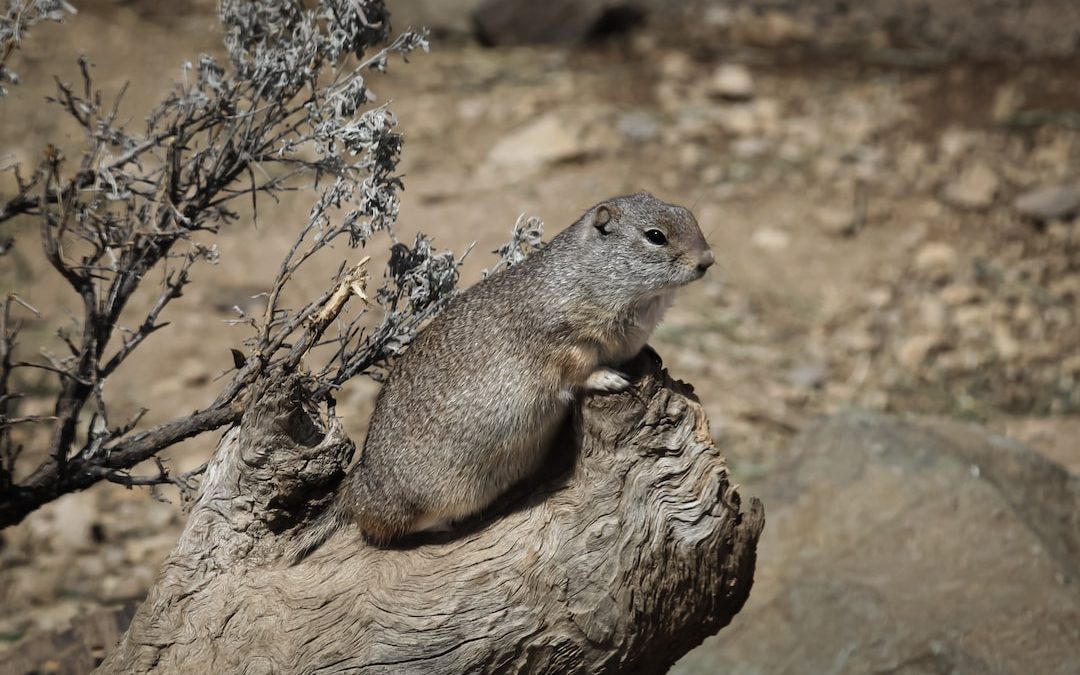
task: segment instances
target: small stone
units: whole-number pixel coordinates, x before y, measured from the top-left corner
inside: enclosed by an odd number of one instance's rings
[[[966,130],[952,127],[945,130],[940,137],[939,146],[942,153],[948,158],[956,158],[966,153],[977,141],[977,136],[973,132]]]
[[[1075,354],[1063,360],[1062,367],[1062,372],[1075,375],[1080,375],[1080,354]]]
[[[619,133],[626,138],[633,141],[644,142],[656,139],[660,132],[660,127],[655,118],[647,112],[636,111],[626,113],[620,116],[616,123],[616,128]]]
[[[897,360],[904,368],[910,371],[915,371],[920,369],[933,351],[941,345],[940,337],[935,334],[920,334],[907,339],[897,350]]]
[[[783,114],[783,109],[781,101],[775,98],[759,98],[754,101],[752,105],[758,130],[765,135],[776,135],[780,130],[780,124]]]
[[[973,335],[984,331],[985,324],[990,320],[990,308],[984,305],[966,305],[956,309],[953,316],[953,323],[966,335]]]
[[[707,26],[715,28],[728,28],[733,24],[735,16],[734,12],[730,8],[715,6],[708,6],[705,10],[701,18],[703,23]]]
[[[209,380],[210,375],[207,371],[207,364],[205,359],[201,359],[190,357],[181,362],[176,371],[176,375],[182,384],[188,387],[197,387],[206,384]]]
[[[791,14],[773,10],[760,14],[754,12],[740,15],[741,22],[740,29],[741,37],[752,44],[765,47],[774,47],[787,43],[805,40],[814,34],[813,26],[805,21],[797,19]]]
[[[833,236],[849,236],[853,233],[854,217],[849,210],[828,206],[815,209],[813,214],[815,223],[822,232]]]
[[[482,119],[489,109],[489,103],[478,97],[463,100],[458,103],[456,109],[457,115],[460,120],[464,122],[473,122]]]
[[[1018,342],[1013,336],[1008,326],[1003,323],[998,323],[994,325],[992,333],[994,345],[997,352],[1001,359],[1005,361],[1011,361],[1017,358],[1020,354],[1021,348]]]
[[[856,353],[861,353],[876,350],[880,342],[867,329],[857,328],[840,333],[837,337],[839,343],[843,345],[850,351]]]
[[[710,165],[701,172],[701,178],[704,183],[710,185],[721,182],[725,175],[724,167],[720,165]]]
[[[1020,195],[1014,202],[1014,208],[1021,216],[1041,221],[1045,221],[1065,218],[1076,215],[1080,207],[1080,187],[1076,184],[1065,184],[1056,186],[1038,188]]]
[[[718,117],[717,121],[722,129],[736,136],[748,136],[754,134],[758,129],[758,122],[753,105],[743,103],[724,108],[723,114]]]
[[[736,101],[745,101],[751,99],[754,94],[754,86],[753,79],[748,68],[740,64],[722,64],[715,70],[706,87],[706,91],[711,95],[722,99]]]
[[[998,191],[1000,181],[994,171],[984,164],[979,163],[966,170],[954,181],[946,185],[942,196],[944,201],[954,207],[972,210],[982,210],[992,206]]]
[[[916,142],[908,142],[901,150],[896,158],[897,172],[908,181],[916,182],[926,175],[926,170],[928,163],[927,159],[928,153],[927,148],[924,144]]]
[[[876,391],[872,390],[865,393],[860,399],[860,403],[862,407],[872,410],[887,410],[889,403],[888,393],[884,391]]]
[[[930,242],[923,246],[916,255],[914,265],[916,272],[934,281],[941,281],[951,278],[958,264],[958,257],[954,248],[945,242]]]
[[[1025,102],[1025,97],[1021,88],[1015,83],[1010,82],[1000,86],[995,93],[991,109],[991,117],[994,122],[1000,124],[1009,123],[1022,108]]]
[[[924,297],[919,303],[919,313],[922,324],[928,328],[938,330],[942,329],[946,326],[948,319],[948,312],[944,303],[940,300],[934,297]]]
[[[748,137],[736,139],[731,145],[732,154],[742,159],[750,159],[761,156],[768,151],[770,144],[768,140],[760,137]]]
[[[790,238],[788,234],[778,229],[768,227],[764,227],[755,231],[751,238],[751,242],[757,247],[765,250],[774,251],[781,250],[787,247],[790,242]]]
[[[1067,223],[1060,221],[1054,221],[1047,226],[1046,232],[1050,240],[1059,244],[1067,246],[1075,239],[1080,243],[1080,237],[1074,237],[1073,228]]]
[[[713,134],[713,126],[719,122],[713,117],[719,117],[712,110],[699,105],[686,105],[678,113],[673,130],[674,136],[667,139],[670,143],[672,140],[679,141],[693,139],[703,139]]]
[[[791,369],[788,374],[788,381],[792,386],[802,390],[811,390],[820,389],[824,384],[828,376],[828,368],[823,362],[817,361],[809,361],[798,364]]]
[[[637,55],[653,57],[658,49],[658,40],[655,34],[643,31],[636,31],[630,37],[630,47]]]
[[[660,59],[660,67],[661,75],[665,78],[680,81],[685,81],[689,79],[693,72],[693,64],[691,58],[687,53],[680,51],[674,51],[666,54]]]
[[[490,152],[488,158],[492,164],[503,168],[533,169],[546,165],[575,158],[583,153],[583,148],[577,137],[567,127],[564,121],[553,115],[547,115],[529,124],[512,131],[497,142]]]
[[[680,147],[678,153],[678,157],[680,166],[685,169],[696,169],[704,162],[704,151],[701,145],[697,144],[687,144]]]
[[[36,607],[33,612],[33,624],[36,630],[44,632],[60,631],[70,628],[72,620],[79,614],[80,608],[78,603],[69,600],[62,602],[56,602],[43,607]],[[71,671],[66,669],[58,658],[52,658],[42,661],[39,672],[43,675],[51,675]]]
[[[941,290],[940,296],[942,301],[947,305],[953,307],[969,304],[979,299],[979,292],[975,287],[964,284],[951,284]]]
[[[99,516],[94,496],[89,493],[74,493],[56,501],[53,513],[52,533],[51,542],[55,550],[69,552],[94,549],[94,545],[92,528]]]
[[[1032,303],[1025,301],[1019,304],[1014,310],[1012,314],[1012,319],[1017,322],[1023,324],[1028,324],[1037,320],[1039,312]]]

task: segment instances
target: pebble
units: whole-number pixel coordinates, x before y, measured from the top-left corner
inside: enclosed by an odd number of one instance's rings
[[[872,289],[866,293],[865,298],[866,302],[872,307],[879,309],[883,309],[891,302],[893,295],[889,287],[882,286]]]
[[[825,206],[815,210],[813,214],[815,223],[821,231],[830,235],[839,237],[851,235],[854,222],[854,217],[850,210]]]
[[[765,154],[769,149],[770,143],[767,139],[759,137],[743,137],[735,140],[731,145],[732,154],[743,159],[751,159]]]
[[[1021,216],[1041,221],[1053,220],[1074,216],[1080,209],[1080,185],[1074,184],[1065,184],[1054,186],[1037,188],[1020,195],[1014,202],[1013,207]]]
[[[991,119],[998,124],[1008,123],[1022,108],[1025,102],[1025,97],[1023,91],[1016,83],[1011,82],[999,86],[995,93],[991,107]]]
[[[994,171],[984,164],[978,163],[966,170],[955,180],[946,185],[942,195],[943,201],[952,206],[963,209],[974,210],[983,210],[993,205],[1000,184],[1000,180]]]
[[[952,277],[958,264],[958,255],[952,246],[943,242],[929,242],[922,247],[915,256],[914,265],[916,272],[934,281],[943,281]]]
[[[92,526],[99,516],[94,495],[85,492],[66,495],[54,503],[51,541],[58,551],[73,551],[92,550],[95,546],[92,535]]]
[[[633,141],[644,142],[656,139],[660,133],[660,126],[651,114],[641,111],[627,112],[620,116],[616,123],[616,130],[624,137]]]
[[[939,142],[939,147],[943,155],[947,158],[956,158],[966,153],[970,148],[976,144],[977,138],[976,134],[968,130],[951,127],[942,132]]]
[[[704,150],[700,144],[686,144],[679,147],[678,156],[679,163],[682,168],[691,170],[699,168],[705,159],[705,154]]]
[[[1021,354],[1021,348],[1019,343],[1013,336],[1008,326],[1003,323],[996,323],[993,328],[992,333],[995,349],[1002,360],[1007,361],[1015,360]]]
[[[789,371],[787,379],[792,386],[804,390],[820,389],[824,384],[828,376],[828,369],[826,364],[820,361],[806,361],[796,365]]]
[[[745,101],[754,97],[754,84],[752,76],[748,68],[740,64],[721,64],[713,73],[706,87],[706,91],[712,96],[731,101]]]
[[[717,122],[722,129],[736,136],[748,136],[757,132],[759,127],[755,109],[751,104],[742,103],[726,107],[718,117]]]
[[[693,73],[693,63],[690,57],[687,53],[680,51],[674,51],[666,54],[660,59],[660,67],[661,75],[665,78],[680,81],[684,81],[689,80]]]
[[[494,165],[506,168],[532,169],[578,157],[583,151],[582,144],[561,119],[549,114],[525,126],[512,131],[501,139],[490,151],[488,159]]]
[[[790,242],[790,238],[788,234],[781,230],[769,227],[763,227],[755,231],[751,237],[751,242],[757,247],[765,250],[774,251],[786,248]]]
[[[897,361],[905,368],[910,371],[919,370],[923,365],[932,351],[941,345],[940,337],[936,334],[919,334],[909,338],[902,343],[897,351]]]
[[[948,312],[945,303],[941,300],[932,296],[926,296],[919,303],[919,314],[922,324],[928,328],[935,329],[944,329],[948,321]]]
[[[952,307],[969,304],[978,300],[979,296],[979,292],[975,287],[964,284],[951,284],[941,290],[940,297],[945,304]]]

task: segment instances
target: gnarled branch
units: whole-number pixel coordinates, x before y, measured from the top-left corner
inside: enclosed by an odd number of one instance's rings
[[[608,673],[662,672],[692,647],[727,624],[746,601],[752,582],[756,544],[765,518],[757,499],[742,513],[738,493],[729,482],[725,461],[710,441],[706,419],[689,386],[669,378],[654,354],[646,352],[629,367],[636,386],[624,394],[586,397],[565,430],[545,476],[534,479],[483,516],[451,533],[424,536],[383,549],[365,543],[348,527],[302,563],[289,567],[280,558],[294,536],[324,507],[343,476],[354,447],[332,414],[324,421],[304,395],[302,377],[292,374],[265,388],[222,441],[179,542],[119,646],[106,658],[102,672],[431,673],[492,672]]]

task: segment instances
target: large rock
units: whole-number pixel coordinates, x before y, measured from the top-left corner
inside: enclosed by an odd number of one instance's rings
[[[486,169],[497,175],[519,177],[552,165],[616,151],[620,142],[606,114],[602,111],[584,109],[548,113],[522,126],[512,130],[495,143],[488,154]]]
[[[759,492],[771,512],[761,541],[755,587],[745,609],[726,630],[680,661],[673,674],[724,673],[744,675],[897,673],[901,674],[1074,674],[1080,672],[1080,480],[1055,463],[1007,439],[952,423],[907,421],[866,413],[852,413],[819,421],[797,438],[793,447],[796,458],[788,468],[747,487]]]
[[[754,42],[767,45],[810,37],[842,44],[860,40],[872,43],[874,34],[887,34],[892,43],[914,53],[962,55],[979,59],[991,59],[1067,57],[1080,52],[1080,4],[1074,0],[969,0],[949,2],[941,0],[861,0],[857,2],[838,2],[834,0],[706,0],[707,4],[733,9],[738,20],[746,14],[751,21],[744,30]],[[684,5],[666,0],[652,0],[649,4]]]
[[[497,45],[570,44],[580,42],[599,32],[613,32],[639,22],[644,15],[644,3],[624,0],[482,0],[473,15],[477,36],[484,44]]]
[[[473,27],[471,16],[481,0],[394,0],[387,4],[391,11],[391,23],[395,29],[418,28],[425,27],[437,35],[454,34],[464,35],[471,33]]]

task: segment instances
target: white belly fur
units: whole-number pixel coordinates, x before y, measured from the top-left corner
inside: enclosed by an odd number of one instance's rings
[[[674,299],[674,290],[669,290],[652,297],[639,304],[636,310],[633,322],[628,328],[623,353],[616,355],[613,363],[625,361],[636,355],[645,345],[653,332],[662,320],[666,311],[671,305]]]

